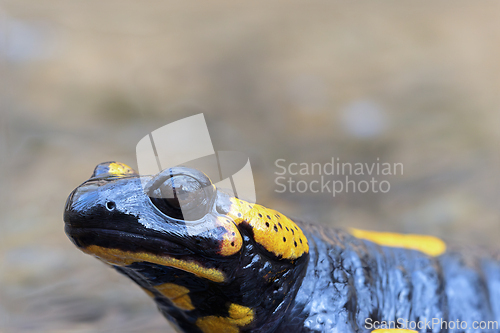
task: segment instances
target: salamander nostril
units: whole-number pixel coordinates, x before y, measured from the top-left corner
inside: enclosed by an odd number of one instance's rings
[[[116,206],[115,202],[111,201],[109,201],[106,203],[106,207],[109,211],[114,210],[114,209]]]

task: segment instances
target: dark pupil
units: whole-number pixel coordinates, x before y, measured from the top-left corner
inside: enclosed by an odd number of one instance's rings
[[[200,183],[191,177],[183,176],[175,176],[164,181],[154,192],[152,196],[153,202],[162,212],[169,216],[187,220],[191,220],[199,218],[207,201],[205,193]]]
[[[164,199],[172,208],[181,209],[181,204],[179,201],[179,193],[182,192],[182,184],[177,184],[178,188],[176,188],[176,184],[181,182],[175,177],[174,178],[170,178],[162,184],[159,188],[160,193],[160,197]]]
[[[178,189],[175,188],[174,178],[170,178],[164,182],[159,188],[161,198],[165,199],[166,201],[172,208],[181,209],[181,205],[179,201],[178,194]]]
[[[180,204],[177,198],[165,198],[165,199],[171,207],[178,209],[181,209]]]

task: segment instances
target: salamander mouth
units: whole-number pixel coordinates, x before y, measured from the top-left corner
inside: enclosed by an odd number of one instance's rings
[[[65,231],[75,245],[83,249],[93,245],[105,248],[114,249],[130,252],[145,252],[157,255],[180,256],[191,255],[194,253],[185,246],[164,238],[150,232],[135,233],[128,231],[106,228],[84,227],[76,227],[66,224]]]

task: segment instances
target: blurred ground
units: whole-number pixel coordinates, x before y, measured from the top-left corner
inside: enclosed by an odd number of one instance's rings
[[[500,123],[500,26],[498,1],[413,3],[383,2],[286,2],[239,4],[227,1],[193,4],[170,1],[60,1],[4,0],[0,2],[0,212],[0,332],[169,332],[169,327],[155,309],[153,302],[128,280],[75,249],[63,232],[62,211],[67,194],[89,176],[97,163],[114,159],[135,166],[135,145],[146,133],[170,122],[204,111],[217,150],[238,150],[250,156],[257,184],[257,202],[289,214],[328,225],[435,234],[450,240],[497,246],[500,233],[499,127]],[[392,189],[386,194],[345,193],[334,198],[329,193],[275,193],[275,159],[283,158],[290,162],[329,162],[332,156],[344,162],[398,162],[404,165],[404,175],[388,177]]]

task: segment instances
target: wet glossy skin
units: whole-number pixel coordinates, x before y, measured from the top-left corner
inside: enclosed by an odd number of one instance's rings
[[[68,199],[64,219],[66,223],[66,232],[72,240],[82,251],[96,256],[133,280],[152,296],[167,319],[186,332],[238,331],[255,329],[274,330],[290,305],[304,275],[308,257],[307,252],[287,252],[280,255],[281,244],[273,244],[273,237],[268,237],[270,242],[259,244],[254,239],[255,235],[262,234],[262,227],[271,229],[271,236],[278,235],[280,242],[284,243],[280,232],[274,231],[274,225],[259,224],[249,225],[253,220],[252,214],[271,213],[260,206],[246,203],[242,208],[243,201],[238,201],[212,186],[207,177],[197,171],[177,168],[177,172],[197,179],[205,185],[206,199],[198,220],[186,222],[179,218],[173,218],[161,211],[141,186],[141,179],[133,173],[111,172],[101,165],[92,178],[77,188]],[[143,179],[151,185],[168,181],[170,175]],[[304,235],[292,248],[298,249],[300,243],[307,244]],[[231,209],[237,205],[240,211],[231,213]],[[294,241],[290,231],[289,243]],[[282,221],[286,222],[286,217],[282,216]],[[246,221],[241,220],[245,214]]]
[[[401,319],[416,321],[435,318],[472,322],[478,320],[500,320],[500,266],[495,256],[447,249],[442,241],[429,237],[333,230],[294,221],[275,211],[237,199],[214,187],[205,175],[195,170],[184,168],[174,168],[151,177],[140,177],[131,169],[120,163],[108,162],[98,166],[91,178],[76,189],[68,199],[64,216],[66,232],[75,245],[85,252],[97,257],[134,281],[152,297],[165,317],[181,331],[194,332],[365,332],[365,321],[395,321]],[[176,183],[175,191],[184,190],[175,200],[165,200],[159,193],[171,190],[168,185]],[[176,200],[189,204],[189,211],[178,211]]]

